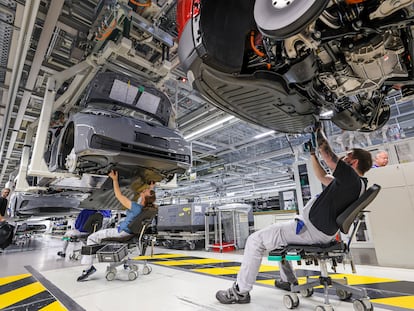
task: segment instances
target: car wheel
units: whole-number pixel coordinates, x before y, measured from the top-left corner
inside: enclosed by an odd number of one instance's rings
[[[263,0],[261,1],[256,1],[254,8],[254,17],[259,30],[265,35],[274,38],[282,39],[290,37],[299,33],[300,32],[320,15],[328,4],[329,0],[276,0],[268,1]]]
[[[70,123],[66,128],[63,134],[62,139],[60,142],[59,147],[58,158],[59,168],[62,169],[68,169],[67,159],[74,150],[75,132],[74,124]]]

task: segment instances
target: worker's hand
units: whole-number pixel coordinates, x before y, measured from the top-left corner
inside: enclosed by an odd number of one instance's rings
[[[305,152],[309,152],[311,154],[315,154],[315,148],[313,143],[311,139],[308,140],[308,141],[304,143],[304,150]]]
[[[149,188],[150,190],[154,190],[155,186],[155,181],[150,181],[149,184]]]
[[[113,181],[118,180],[118,172],[114,170],[111,170],[111,171],[108,175]]]
[[[316,133],[320,131],[323,131],[323,126],[322,122],[317,121],[317,123],[316,121],[313,127],[313,132]]]

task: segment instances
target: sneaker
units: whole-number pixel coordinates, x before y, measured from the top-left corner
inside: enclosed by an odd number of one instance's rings
[[[243,294],[239,292],[238,286],[235,282],[232,287],[227,290],[221,290],[216,293],[216,296],[217,300],[223,304],[231,304],[235,303],[242,304],[250,303],[250,296],[249,292]]]
[[[275,287],[276,287],[283,290],[291,292],[291,283],[286,281],[282,281],[281,279],[276,279],[275,282]],[[298,285],[298,282],[296,281],[292,284],[294,285]]]
[[[92,266],[87,270],[83,270],[82,275],[77,278],[78,283],[79,282],[86,281],[90,275],[91,275],[97,271],[95,267],[93,266]]]
[[[56,254],[59,256],[63,258],[65,258],[66,254],[64,252],[60,251]]]

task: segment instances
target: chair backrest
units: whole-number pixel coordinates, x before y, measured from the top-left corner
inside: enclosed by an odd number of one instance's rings
[[[370,187],[353,203],[343,212],[337,217],[336,221],[340,229],[340,231],[346,234],[348,233],[350,228],[354,221],[361,211],[365,209],[375,198],[379,192],[381,188],[379,185],[375,184]]]
[[[154,219],[157,214],[157,209],[153,209],[143,210],[138,216],[134,218],[128,226],[128,229],[134,234],[140,234],[142,230],[142,228]]]
[[[101,213],[97,212],[89,216],[82,228],[84,232],[93,233],[101,229],[102,228],[103,220],[103,216]]]

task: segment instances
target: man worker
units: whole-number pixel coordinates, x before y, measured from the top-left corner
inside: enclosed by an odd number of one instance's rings
[[[363,175],[372,167],[372,158],[369,152],[355,147],[341,159],[333,152],[322,130],[318,127],[315,132],[320,155],[333,174],[327,174],[319,162],[315,150],[311,149],[311,159],[316,177],[326,186],[320,195],[312,199],[307,203],[298,219],[280,223],[273,224],[250,235],[247,240],[240,270],[232,287],[226,290],[221,290],[216,293],[216,297],[222,304],[230,304],[235,303],[242,304],[250,302],[250,292],[256,280],[262,258],[266,252],[288,244],[309,244],[328,243],[334,240],[339,229],[335,219],[340,214],[365,191],[367,182]],[[281,261],[280,266],[280,279],[275,284],[278,288],[290,291],[291,284],[297,284],[297,279],[289,261]]]
[[[10,189],[8,188],[3,188],[1,192],[0,201],[0,222],[5,221],[5,219],[4,217],[6,213],[8,203],[8,199],[7,199],[10,193]]]
[[[384,150],[380,150],[375,154],[372,167],[373,168],[383,167],[387,165],[389,160],[388,152]]]

